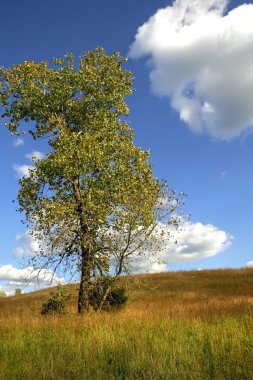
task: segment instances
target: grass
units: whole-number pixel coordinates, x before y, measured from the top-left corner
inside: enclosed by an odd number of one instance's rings
[[[39,312],[41,304],[48,291],[37,292],[0,300],[0,379],[8,380],[17,379],[46,379],[75,379],[108,380],[113,379],[188,380],[228,380],[253,379],[253,268],[239,270],[223,270],[180,272],[140,276],[124,279],[128,286],[130,300],[124,309],[111,313],[90,313],[81,317],[76,315],[75,306],[77,295],[77,285],[68,286],[73,299],[67,316],[42,317]]]

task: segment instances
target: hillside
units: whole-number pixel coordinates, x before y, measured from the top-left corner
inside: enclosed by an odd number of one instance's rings
[[[129,300],[126,310],[142,311],[146,309],[150,310],[159,308],[159,312],[166,315],[174,316],[185,315],[189,312],[191,316],[198,316],[207,317],[214,314],[225,314],[232,315],[243,312],[248,313],[253,313],[253,268],[246,269],[233,269],[171,272],[155,274],[138,275],[124,278],[121,279],[127,286],[129,296]],[[4,298],[0,298],[0,315],[10,315],[15,314],[20,316],[28,314],[39,315],[42,301],[47,298],[51,289],[47,289],[15,296]],[[67,291],[71,294],[70,305],[71,310],[74,314],[77,301],[78,284],[66,285]]]
[[[121,310],[116,312],[92,313],[82,316],[76,315],[77,284],[67,285],[71,298],[69,312],[64,316],[40,316],[41,303],[49,293],[49,289],[21,295],[0,299],[0,379],[9,380],[15,379],[38,380],[69,380],[74,379],[91,380],[140,380],[249,380],[253,379],[253,269],[189,271],[134,276],[120,279],[128,285],[129,303]]]

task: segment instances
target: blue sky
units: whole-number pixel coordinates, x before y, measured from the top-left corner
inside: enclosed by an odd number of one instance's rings
[[[169,264],[155,269],[160,270],[168,269],[173,270],[207,268],[241,267],[253,265],[253,236],[252,232],[253,194],[252,152],[253,144],[253,3],[240,1],[208,0],[147,1],[143,0],[71,1],[60,0],[37,2],[25,0],[1,3],[1,42],[0,65],[6,67],[28,60],[40,61],[62,56],[66,50],[77,56],[100,45],[110,54],[116,51],[130,58],[124,67],[131,70],[135,79],[135,92],[128,100],[130,111],[129,122],[135,133],[135,144],[151,151],[151,158],[156,176],[167,181],[171,188],[188,193],[184,209],[185,214],[191,214],[191,222],[183,221],[184,231],[176,248],[170,244],[164,255]],[[10,291],[21,284],[28,270],[24,267],[22,255],[28,256],[37,244],[28,237],[12,202],[16,198],[18,190],[18,175],[25,169],[24,165],[32,165],[28,155],[34,150],[45,153],[47,148],[42,142],[34,143],[29,136],[23,136],[19,143],[3,126],[0,130],[1,184],[0,192],[1,226],[0,251],[0,288]]]

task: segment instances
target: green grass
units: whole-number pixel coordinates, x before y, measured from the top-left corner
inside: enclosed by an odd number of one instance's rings
[[[228,380],[253,379],[253,269],[235,270],[167,273],[158,275],[140,276],[125,280],[129,286],[130,301],[126,307],[118,312],[97,314],[93,313],[80,317],[75,314],[74,304],[76,300],[76,285],[69,286],[69,290],[72,294],[72,303],[69,314],[62,317],[41,317],[39,311],[42,300],[45,296],[45,291],[0,300],[0,380],[19,379],[25,380],[44,379],[89,379],[107,380],[114,379],[191,380]]]

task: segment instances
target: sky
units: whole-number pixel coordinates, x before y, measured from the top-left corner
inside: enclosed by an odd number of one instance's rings
[[[253,2],[218,0],[177,0],[173,2],[162,0],[85,0],[49,0],[41,2],[12,0],[1,2],[1,37],[0,66],[9,67],[27,60],[41,61],[63,56],[66,51],[78,56],[101,45],[109,55],[116,51],[129,58],[124,67],[131,71],[135,79],[133,95],[127,99],[130,108],[129,123],[135,134],[135,144],[144,149],[150,149],[155,176],[168,182],[169,186],[179,192],[187,192],[184,206],[181,232],[177,234],[177,245],[169,241],[163,251],[161,263],[151,263],[145,258],[141,265],[141,271],[155,271],[224,268],[237,268],[253,266],[253,239],[252,226],[253,204],[253,173],[252,169],[253,129]],[[33,141],[29,135],[12,137],[0,119],[0,146],[1,172],[0,203],[0,290],[11,294],[15,288],[20,287],[26,291],[37,285],[25,260],[36,251],[37,245],[20,221],[20,215],[15,211],[17,207],[18,179],[27,172],[32,163],[32,156],[42,157],[48,149],[43,142]],[[38,273],[41,285],[47,285],[52,273]],[[65,281],[56,274],[53,283]],[[30,278],[30,286],[25,286],[26,278]]]

